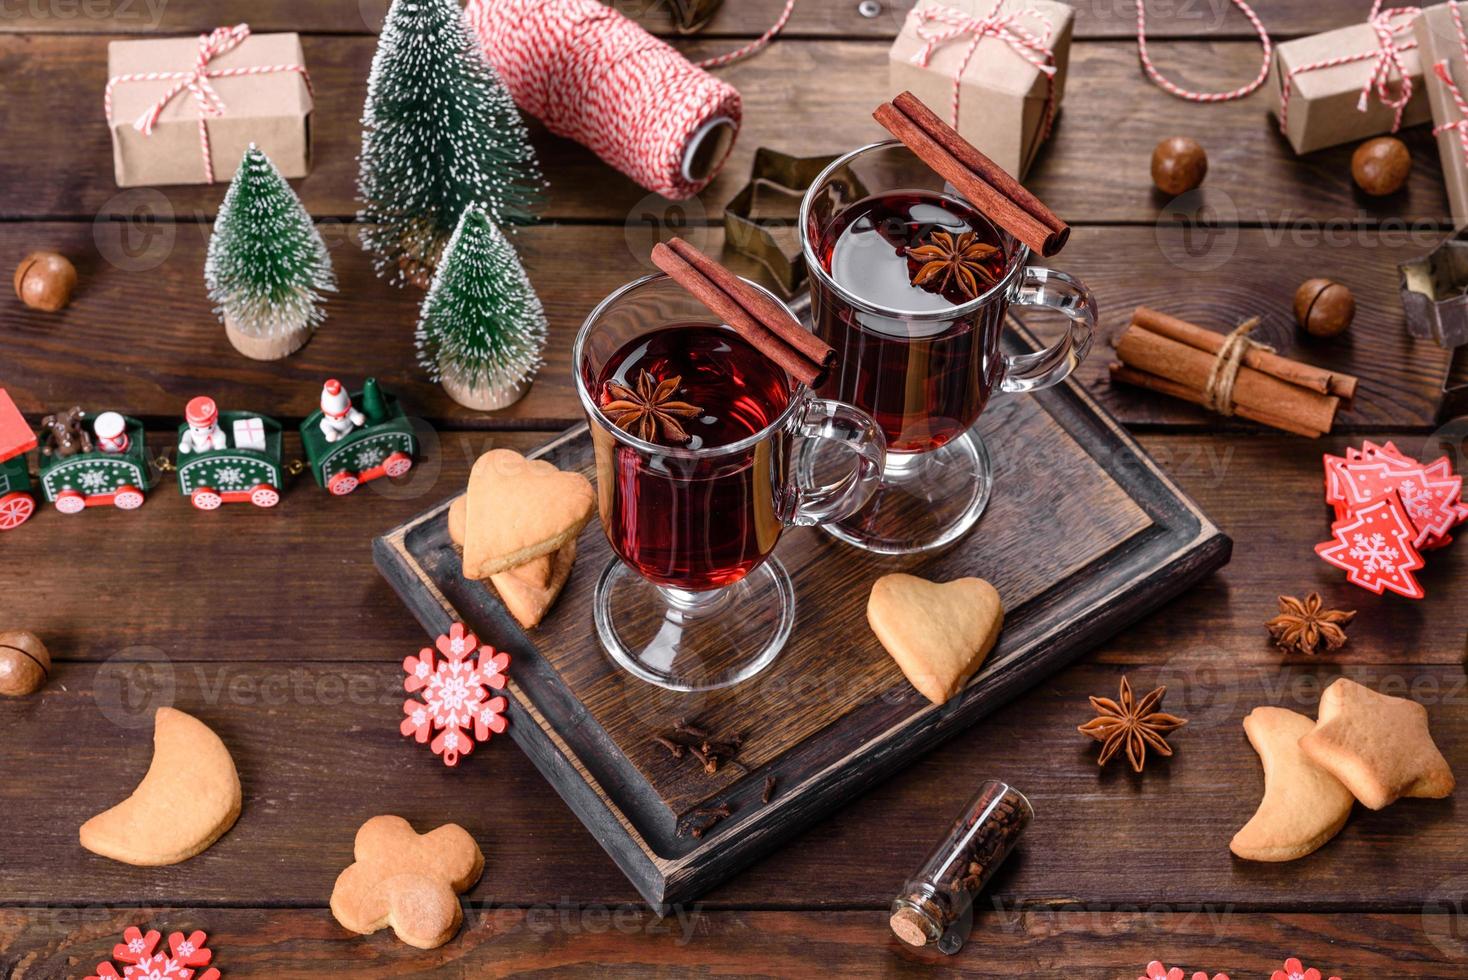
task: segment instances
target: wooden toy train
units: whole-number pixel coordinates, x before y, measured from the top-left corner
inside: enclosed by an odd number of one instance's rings
[[[109,411],[95,416],[89,433],[80,407],[44,418],[39,440],[4,389],[0,387],[0,531],[13,529],[28,520],[36,510],[37,492],[65,515],[107,504],[127,511],[140,507],[163,471],[176,470],[180,492],[199,510],[215,510],[225,503],[248,502],[263,508],[278,504],[287,473],[297,471],[283,462],[282,424],[266,415],[242,411],[219,411],[213,400],[202,396],[189,401],[178,433],[177,462],[149,458],[141,421]],[[300,430],[304,455],[316,483],[336,497],[352,493],[362,482],[405,475],[412,467],[419,447],[412,426],[395,399],[369,377],[361,391],[348,393],[334,378],[323,385],[321,408],[303,421]],[[38,448],[38,471],[33,478],[27,459]]]

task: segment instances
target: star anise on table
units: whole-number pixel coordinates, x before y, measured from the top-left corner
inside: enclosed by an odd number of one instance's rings
[[[1288,651],[1292,650],[1309,655],[1315,654],[1323,642],[1329,651],[1343,647],[1348,638],[1343,627],[1351,622],[1356,614],[1354,610],[1324,609],[1320,594],[1311,592],[1303,600],[1288,596],[1278,596],[1279,614],[1265,624],[1277,646]]]
[[[641,370],[635,390],[617,382],[607,382],[605,391],[609,399],[600,407],[615,425],[645,441],[674,445],[689,442],[690,436],[678,419],[695,418],[702,414],[702,409],[684,401],[673,400],[681,385],[681,375],[659,380],[646,370]]]
[[[1098,717],[1078,727],[1078,731],[1102,743],[1097,765],[1105,766],[1124,744],[1127,758],[1135,772],[1143,772],[1148,745],[1163,756],[1172,756],[1172,750],[1163,736],[1187,723],[1184,719],[1157,710],[1167,689],[1161,685],[1139,700],[1135,700],[1128,680],[1124,675],[1120,682],[1120,693],[1118,701],[1092,696],[1089,700]]]
[[[967,300],[976,298],[995,280],[984,261],[997,252],[997,247],[977,240],[975,232],[963,232],[955,238],[949,231],[935,230],[930,235],[927,243],[910,249],[906,255],[921,264],[911,279],[912,284],[942,294],[953,284]]]

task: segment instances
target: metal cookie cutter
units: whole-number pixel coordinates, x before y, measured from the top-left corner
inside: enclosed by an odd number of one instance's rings
[[[722,0],[670,0],[670,10],[675,28],[679,33],[686,34],[699,31],[710,21],[722,4]]]
[[[1400,294],[1409,334],[1415,338],[1432,340],[1453,352],[1443,383],[1437,416],[1439,422],[1468,413],[1468,232],[1460,232],[1446,239],[1427,255],[1398,266]]]
[[[835,155],[803,158],[762,147],[755,152],[750,182],[726,206],[724,218],[726,248],[755,260],[768,271],[785,296],[796,294],[806,282],[806,271],[800,243],[798,217],[801,200],[820,173],[836,159]]]

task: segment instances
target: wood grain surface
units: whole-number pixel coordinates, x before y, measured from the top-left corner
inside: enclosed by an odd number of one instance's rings
[[[977,920],[974,938],[960,960],[909,949],[892,937],[880,912],[854,911],[791,912],[683,910],[679,917],[660,920],[633,906],[595,904],[573,911],[547,906],[470,906],[465,932],[453,944],[430,954],[409,951],[382,935],[350,941],[325,910],[239,908],[149,909],[146,916],[166,929],[206,928],[221,967],[236,975],[270,974],[283,980],[309,980],[342,968],[395,977],[500,976],[577,977],[590,971],[613,980],[748,972],[750,947],[765,948],[790,976],[931,977],[937,970],[972,975],[1068,980],[1078,977],[1133,978],[1145,964],[1134,964],[1133,948],[1151,950],[1167,964],[1230,970],[1233,977],[1267,977],[1284,962],[1280,949],[1320,950],[1305,963],[1332,972],[1357,967],[1354,975],[1391,980],[1453,976],[1462,942],[1449,934],[1454,922],[1450,915],[1314,915],[1249,913],[1214,907],[1165,912],[1154,910],[1114,912],[986,911]],[[0,944],[30,950],[24,957],[0,952],[0,964],[31,980],[57,980],[88,970],[134,919],[130,913],[100,908],[0,910]],[[1424,931],[1441,938],[1441,944],[1420,945]]]
[[[600,299],[625,282],[652,270],[647,258],[655,235],[601,226],[542,226],[520,231],[516,243],[551,320],[545,367],[525,398],[493,416],[470,411],[451,401],[417,366],[413,335],[422,293],[388,285],[372,275],[370,259],[355,243],[355,226],[324,225],[341,289],[328,301],[328,319],[301,353],[279,362],[253,362],[235,355],[211,309],[201,278],[209,225],[167,223],[138,233],[139,260],[117,259],[123,225],[0,223],[0,255],[20,258],[33,247],[49,247],[77,256],[82,282],[65,319],[16,307],[0,334],[0,363],[11,365],[6,384],[21,409],[37,417],[78,399],[127,406],[131,414],[157,421],[176,419],[191,395],[207,390],[223,407],[260,408],[282,417],[303,417],[317,407],[320,378],[344,370],[375,375],[421,417],[459,427],[565,428],[583,415],[570,379],[572,344],[581,323]],[[1396,265],[1428,247],[1367,231],[1326,242],[1254,229],[1223,228],[1215,232],[1172,226],[1079,227],[1053,266],[1082,277],[1096,294],[1104,330],[1080,375],[1091,392],[1124,423],[1256,428],[1247,423],[1210,417],[1192,406],[1106,381],[1109,336],[1124,328],[1137,305],[1148,305],[1224,332],[1252,314],[1265,318],[1256,337],[1306,361],[1360,376],[1362,384],[1354,407],[1338,418],[1342,429],[1429,426],[1434,416],[1449,355],[1435,344],[1407,337],[1397,296]],[[1299,281],[1318,274],[1350,283],[1359,306],[1350,336],[1332,343],[1312,341],[1296,328],[1288,309]],[[723,229],[708,228],[691,237],[698,246],[719,255]],[[1050,323],[1033,317],[1028,322],[1042,334]]]
[[[1406,191],[1385,199],[1366,197],[1349,181],[1350,144],[1295,159],[1267,111],[1263,96],[1211,106],[1181,101],[1155,87],[1141,74],[1131,41],[1078,42],[1073,46],[1066,98],[1052,140],[1043,148],[1025,184],[1068,222],[1154,223],[1169,202],[1150,186],[1147,162],[1158,139],[1178,133],[1196,135],[1209,154],[1210,172],[1201,197],[1225,220],[1290,229],[1298,225],[1345,234],[1358,225],[1385,225],[1397,234],[1443,226],[1448,211],[1435,144],[1424,127],[1402,133],[1415,160]],[[671,204],[610,170],[585,149],[536,129],[536,146],[551,183],[546,219],[644,225],[719,222],[724,204],[747,182],[754,149],[767,145],[797,155],[831,154],[887,137],[869,114],[887,95],[887,41],[818,40],[783,43],[719,73],[743,93],[745,122],[728,166],[699,199]],[[118,189],[106,171],[96,180],[95,161],[110,161],[109,133],[102,122],[101,95],[106,82],[106,35],[0,35],[0,62],[7,90],[25,96],[0,101],[0,123],[9,137],[0,147],[0,166],[11,189],[0,202],[0,218],[74,218],[158,216],[193,222],[215,213],[225,191],[223,185]],[[316,91],[313,172],[296,185],[306,206],[319,217],[354,216],[359,124],[374,37],[305,36],[303,46]],[[1177,79],[1202,90],[1234,88],[1258,72],[1257,43],[1160,42],[1150,47],[1156,61],[1179,64]],[[700,40],[687,46],[692,57],[725,50],[728,46]],[[839,70],[840,84],[806,84]],[[55,125],[55,120],[74,118],[78,125]]]
[[[583,315],[610,289],[644,270],[649,245],[676,232],[717,251],[722,205],[745,184],[755,147],[830,154],[880,136],[868,113],[885,91],[887,47],[910,0],[861,16],[856,0],[799,0],[786,40],[720,74],[744,92],[746,123],[730,165],[698,201],[672,203],[650,196],[579,147],[531,127],[552,188],[543,223],[516,240],[552,320],[548,366],[524,402],[495,416],[463,413],[414,368],[411,336],[419,296],[379,284],[352,240],[358,121],[384,0],[20,0],[0,5],[0,261],[52,246],[74,257],[82,277],[75,304],[60,317],[0,307],[0,380],[31,418],[76,402],[139,414],[163,436],[194,393],[299,422],[328,374],[376,375],[439,432],[409,482],[334,500],[299,480],[276,511],[195,512],[165,483],[138,512],[41,513],[0,542],[0,626],[44,635],[57,664],[41,694],[0,706],[0,974],[17,977],[85,976],[131,923],[209,930],[224,975],[852,975],[930,974],[936,966],[977,976],[1135,978],[1149,960],[1242,978],[1265,977],[1291,954],[1344,979],[1465,976],[1468,959],[1468,834],[1457,801],[1406,801],[1376,814],[1358,808],[1337,840],[1291,866],[1248,865],[1229,856],[1226,840],[1251,814],[1263,782],[1239,721],[1257,703],[1312,710],[1324,686],[1341,674],[1424,702],[1437,740],[1461,776],[1468,768],[1468,552],[1453,547],[1430,556],[1421,604],[1353,590],[1310,551],[1328,532],[1318,457],[1372,434],[1426,457],[1446,451],[1465,469],[1467,425],[1433,426],[1444,352],[1404,339],[1395,264],[1430,249],[1450,225],[1437,152],[1424,127],[1402,134],[1415,160],[1406,190],[1385,200],[1362,197],[1347,176],[1351,145],[1293,158],[1259,97],[1208,107],[1181,102],[1150,85],[1136,64],[1133,0],[1079,1],[1066,107],[1028,183],[1078,229],[1056,264],[1094,286],[1109,330],[1142,302],[1221,330],[1261,313],[1267,342],[1362,378],[1362,396],[1333,436],[1310,443],[1101,382],[1108,353],[1099,347],[1081,373],[1087,386],[1236,543],[1231,565],[708,895],[706,901],[656,921],[599,845],[507,738],[452,772],[398,736],[400,662],[424,637],[371,566],[369,540],[462,486],[474,456],[493,445],[531,449],[580,415],[568,379],[570,341]],[[202,254],[224,187],[116,189],[101,106],[109,38],[193,32],[243,20],[258,30],[300,30],[317,91],[315,172],[296,186],[326,235],[343,284],[322,333],[297,357],[264,366],[231,355],[202,290]],[[80,850],[76,827],[126,794],[148,766],[151,709],[164,702],[199,713],[233,748],[246,790],[242,821],[205,855],[172,869],[131,869]],[[376,812],[399,812],[423,826],[456,819],[477,835],[490,859],[486,876],[466,899],[466,931],[438,952],[346,935],[325,908],[358,823]],[[1040,815],[988,894],[969,949],[942,962],[898,945],[885,925],[885,905],[983,776],[1008,777],[1032,797]],[[1170,77],[1195,88],[1232,88],[1255,74],[1259,47],[1231,3],[1150,0],[1151,55]],[[1172,740],[1178,753],[1139,776],[1094,766],[1094,746],[1076,732],[1090,694],[1111,694],[1124,673],[1138,686],[1168,685],[1167,706],[1191,720]],[[1317,659],[1279,653],[1262,631],[1278,595],[1311,591],[1359,610],[1347,648]],[[1296,283],[1319,274],[1349,283],[1361,307],[1348,342],[1306,345],[1288,321]],[[1211,158],[1204,190],[1176,207],[1153,193],[1146,171],[1152,145],[1173,133],[1200,138]],[[673,41],[695,58],[727,51],[765,30],[782,0],[728,0],[704,37]],[[1277,41],[1364,19],[1367,5],[1278,0],[1255,5]],[[670,37],[666,0],[614,0],[617,8]]]

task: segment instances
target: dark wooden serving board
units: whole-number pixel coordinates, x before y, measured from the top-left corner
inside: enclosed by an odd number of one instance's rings
[[[1040,394],[996,399],[978,424],[997,469],[994,495],[979,525],[953,548],[939,555],[893,559],[867,555],[809,528],[786,531],[776,551],[797,587],[797,623],[785,651],[761,676],[728,690],[684,695],[658,689],[621,672],[603,655],[592,625],[591,590],[611,554],[598,522],[584,531],[573,576],[546,621],[528,635],[516,625],[488,586],[462,578],[459,553],[446,532],[448,500],[374,541],[376,565],[432,636],[459,619],[511,656],[509,731],[648,901],[659,909],[694,897],[1105,639],[1227,562],[1232,544],[1078,385],[1068,383]],[[913,690],[865,624],[865,603],[872,580],[895,570],[941,580],[976,574],[993,582],[1005,603],[1006,623],[998,645],[962,694],[943,706],[933,706]],[[709,777],[688,760],[676,761],[649,739],[681,716],[695,717],[714,733],[747,733],[739,760]],[[566,432],[537,452],[561,467],[591,473],[591,442],[582,425]],[[699,840],[685,833],[693,809],[728,802],[734,813]],[[1037,345],[1021,327],[1006,340],[1016,351]],[[767,774],[777,778],[772,802],[759,802]]]

